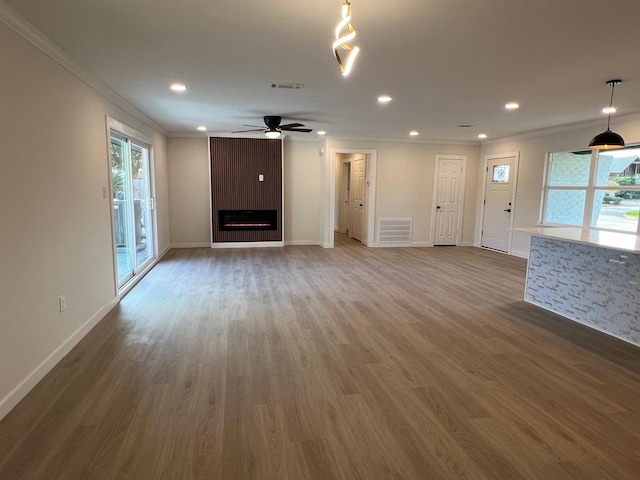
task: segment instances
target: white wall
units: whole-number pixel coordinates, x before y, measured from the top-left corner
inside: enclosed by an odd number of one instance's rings
[[[461,245],[473,245],[474,239],[477,193],[477,183],[476,178],[479,160],[479,147],[471,145],[447,145],[412,143],[398,143],[375,141],[361,141],[334,139],[329,142],[330,149],[377,149],[376,219],[373,219],[373,226],[377,225],[377,217],[413,217],[413,236],[412,243],[419,245],[432,244],[431,218],[435,213],[433,202],[433,193],[435,166],[435,158],[437,154],[467,155],[467,167],[462,232],[461,237]]]
[[[523,228],[535,226],[539,222],[539,218],[545,162],[548,153],[568,151],[587,150],[589,142],[595,135],[602,132],[607,125],[603,116],[603,121],[590,126],[578,128],[574,130],[533,136],[525,136],[485,143],[481,149],[481,160],[478,166],[478,215],[481,207],[482,184],[484,160],[487,155],[514,152],[520,152],[519,170],[514,217],[514,228]],[[612,129],[623,136],[627,145],[640,142],[640,119],[630,117],[626,118],[612,118]],[[529,236],[515,232],[513,236],[511,253],[520,256],[526,256],[529,248]],[[480,225],[478,225],[476,238],[479,240]]]
[[[208,137],[204,136],[196,138],[188,138],[170,137],[167,142],[169,165],[169,189],[171,224],[171,245],[176,246],[205,246],[211,244],[210,216],[210,188],[208,154]]]
[[[324,146],[324,142],[307,140],[299,141],[286,137],[284,143],[284,212],[285,244],[322,244],[323,235],[322,228],[322,203],[326,200],[322,199],[322,189],[323,185],[322,170],[324,158],[320,156],[320,148]]]
[[[159,245],[161,250],[169,245],[166,152],[164,136],[112,104],[87,85],[0,22],[0,64],[3,70],[0,79],[0,233],[0,419],[116,302],[116,289],[112,243],[110,198],[103,198],[103,188],[108,187],[110,174],[106,122],[107,115],[152,138],[154,147]],[[67,310],[59,314],[58,296],[66,294]]]

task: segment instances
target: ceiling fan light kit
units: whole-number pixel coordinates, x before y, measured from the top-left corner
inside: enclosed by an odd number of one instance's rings
[[[280,136],[281,132],[277,130],[267,130],[265,133],[265,134],[268,138],[273,139],[277,138]]]
[[[275,116],[271,115],[262,117],[266,127],[258,127],[254,129],[231,132],[234,133],[259,132],[264,132],[267,137],[273,139],[278,138],[281,134],[282,131],[306,133],[312,132],[312,129],[306,128],[301,128],[306,126],[300,123],[281,124],[282,118],[281,116]]]
[[[615,87],[621,83],[621,79],[615,79],[606,81],[607,85],[611,86],[611,95],[610,104],[607,110],[608,112],[608,122],[606,131],[594,137],[589,144],[589,148],[596,150],[610,150],[623,148],[625,147],[625,143],[622,137],[618,134],[610,130],[611,113],[613,111],[613,100]]]
[[[350,44],[356,38],[356,31],[350,22],[351,18],[351,4],[346,0],[343,4],[341,9],[342,19],[338,24],[335,30],[335,40],[333,44],[333,52],[343,76],[348,76],[352,68],[356,58],[361,48]],[[341,57],[339,49],[343,49],[343,54],[346,58],[344,59]]]

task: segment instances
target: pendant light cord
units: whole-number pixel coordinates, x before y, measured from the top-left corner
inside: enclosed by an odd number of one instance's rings
[[[613,102],[615,85],[615,82],[611,82],[612,90],[611,94],[609,112],[608,117],[608,121],[607,130],[610,130],[611,110]]]

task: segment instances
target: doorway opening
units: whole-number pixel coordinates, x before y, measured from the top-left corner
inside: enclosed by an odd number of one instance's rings
[[[345,234],[347,238],[359,241],[363,244],[371,246],[374,240],[376,150],[340,149],[334,151],[333,158],[335,195],[333,199],[333,214],[332,226],[335,233]],[[335,241],[332,237],[330,247],[334,246]]]

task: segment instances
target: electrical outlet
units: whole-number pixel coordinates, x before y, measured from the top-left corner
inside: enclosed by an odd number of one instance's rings
[[[59,309],[60,313],[63,313],[66,309],[66,297],[64,294],[59,297]]]

